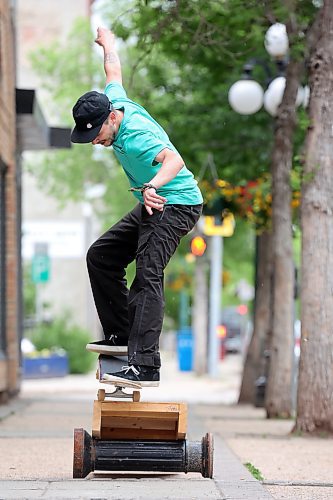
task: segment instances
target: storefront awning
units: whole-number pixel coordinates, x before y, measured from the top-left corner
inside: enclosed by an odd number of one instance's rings
[[[36,98],[36,93],[34,89],[16,89],[16,104],[17,128],[18,150],[22,152],[29,150],[42,150],[56,148],[70,148],[71,144],[70,137],[71,129],[67,128],[49,127],[46,122],[45,118]]]

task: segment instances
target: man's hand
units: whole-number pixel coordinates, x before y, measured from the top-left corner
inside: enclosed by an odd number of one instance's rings
[[[148,188],[143,192],[144,204],[147,211],[149,215],[153,214],[152,208],[157,209],[155,210],[163,211],[164,205],[165,204],[167,200],[163,197],[157,194],[155,189],[153,188]]]
[[[101,27],[100,26],[97,30],[97,37],[95,40],[96,43],[101,46],[105,48],[114,48],[115,44],[115,35],[108,29]]]

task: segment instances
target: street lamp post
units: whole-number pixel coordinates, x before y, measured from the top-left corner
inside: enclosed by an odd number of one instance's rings
[[[246,115],[254,114],[264,106],[265,110],[272,116],[276,116],[283,97],[286,81],[284,74],[287,63],[289,44],[285,25],[278,23],[274,23],[266,32],[264,45],[268,53],[276,63],[277,69],[277,76],[272,79],[268,66],[263,61],[256,59],[252,59],[245,64],[242,78],[236,82],[230,87],[228,97],[231,108],[239,114]],[[265,69],[268,79],[268,85],[266,90],[264,91],[260,84],[253,79],[252,75],[252,71],[255,65],[260,65]],[[302,104],[306,107],[309,97],[308,87],[299,87],[296,102],[297,107]]]
[[[295,105],[303,104],[306,108],[308,97],[308,89],[299,86],[300,62],[293,59],[288,62],[288,51],[289,47],[288,38],[285,26],[277,23],[269,29],[265,37],[265,47],[267,51],[277,64],[278,76],[269,81],[263,99],[263,104],[266,111],[274,117],[278,114],[280,104],[283,100],[283,109],[279,121],[279,125],[275,130],[271,167],[273,191],[272,210],[272,238],[273,242],[272,259],[274,274],[277,279],[273,280],[272,302],[270,308],[274,312],[270,329],[271,333],[269,341],[270,359],[265,362],[270,364],[269,381],[265,402],[266,411],[269,416],[290,413],[291,409],[290,400],[286,394],[291,388],[290,382],[291,364],[292,357],[286,354],[292,342],[293,328],[293,321],[291,289],[292,279],[292,251],[290,194],[291,188],[288,182],[280,181],[289,178],[291,170],[293,150],[292,145],[293,134],[295,129]],[[284,99],[286,80],[284,73],[287,66],[289,78],[287,91]],[[286,376],[283,382],[277,380],[276,373],[281,373]],[[263,329],[258,328],[254,333],[258,339],[262,335]],[[252,344],[252,361],[259,353]],[[240,112],[229,98],[230,105],[236,112]],[[244,108],[240,114],[251,114]]]

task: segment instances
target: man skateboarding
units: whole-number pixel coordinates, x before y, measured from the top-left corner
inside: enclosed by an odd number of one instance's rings
[[[165,268],[183,236],[191,230],[199,219],[202,209],[202,196],[193,175],[186,167],[180,155],[161,126],[154,120],[144,108],[129,99],[122,85],[121,65],[115,46],[115,38],[112,32],[98,27],[96,43],[103,48],[106,83],[104,93],[92,91],[80,97],[73,108],[75,124],[71,138],[73,143],[89,143],[112,147],[127,176],[133,193],[139,204],[90,246],[87,255],[87,265],[95,303],[106,339],[88,344],[87,349],[99,353],[125,354],[128,350],[128,365],[117,372],[103,375],[109,382],[126,380],[139,383],[143,386],[155,386],[159,384],[159,370],[160,366],[159,339],[162,327],[164,308],[163,276]],[[136,274],[129,291],[126,285],[125,269],[134,259],[136,263]]]

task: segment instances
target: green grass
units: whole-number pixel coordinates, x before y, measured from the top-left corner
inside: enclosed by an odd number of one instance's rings
[[[253,476],[253,477],[259,481],[263,481],[264,479],[263,475],[262,474],[259,469],[257,469],[254,465],[249,462],[248,462],[244,464],[245,466]]]
[[[303,437],[303,431],[299,429],[296,429],[292,431],[292,436],[295,437]]]

